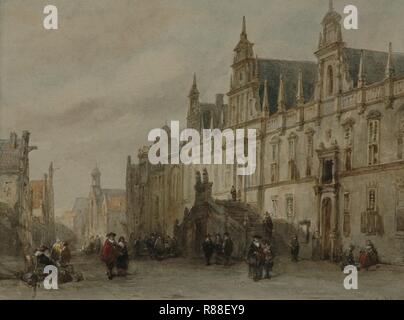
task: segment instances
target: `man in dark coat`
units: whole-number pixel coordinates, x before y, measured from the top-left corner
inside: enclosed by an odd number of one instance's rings
[[[220,234],[218,232],[215,237],[214,246],[215,264],[221,264],[223,256],[223,240]]]
[[[208,234],[205,239],[202,246],[204,253],[207,267],[208,266],[210,265],[210,260],[214,251],[214,244],[211,238],[211,236],[212,235]]]
[[[107,268],[107,276],[109,280],[112,280],[113,276],[113,268],[115,267],[118,254],[117,244],[115,240],[115,238],[116,234],[112,232],[106,235],[107,237],[103,246],[101,254],[101,259],[105,264]]]
[[[291,258],[293,262],[298,262],[298,258],[299,254],[300,246],[299,244],[297,235],[293,235],[290,242],[289,247],[290,245],[291,254]]]
[[[271,279],[272,275],[272,271],[273,267],[274,255],[271,246],[269,242],[267,242],[263,245],[264,259],[264,269],[265,273],[264,278],[267,279]]]
[[[249,277],[256,281],[260,280],[262,277],[262,271],[264,260],[264,254],[261,242],[261,237],[257,235],[254,237],[247,254],[247,260],[249,268]]]
[[[273,222],[271,217],[269,213],[267,211],[265,217],[265,218],[263,222],[263,226],[266,238],[268,239],[266,240],[270,240],[272,239],[273,227]]]
[[[230,265],[230,262],[231,256],[233,252],[233,242],[228,233],[225,233],[224,236],[223,247],[223,251],[225,260],[224,265],[226,266]]]

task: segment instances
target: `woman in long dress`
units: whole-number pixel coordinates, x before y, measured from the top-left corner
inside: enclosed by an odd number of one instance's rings
[[[116,265],[118,274],[118,276],[126,276],[129,264],[129,256],[128,251],[127,244],[124,237],[120,237],[118,241],[119,251],[119,255],[117,259]]]

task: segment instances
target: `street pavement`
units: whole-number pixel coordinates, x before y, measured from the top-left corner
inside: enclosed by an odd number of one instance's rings
[[[162,261],[146,259],[131,261],[128,276],[124,278],[107,279],[103,265],[97,257],[91,256],[75,255],[72,262],[76,270],[82,272],[84,276],[84,281],[61,284],[58,290],[45,290],[42,285],[34,294],[33,289],[16,279],[0,280],[0,299],[85,299],[237,299],[257,299],[261,300],[286,299],[404,299],[404,291],[402,285],[404,281],[404,266],[381,265],[358,273],[358,290],[346,290],[342,284],[346,276],[337,265],[327,262],[300,261],[296,263],[290,262],[287,257],[279,257],[275,260],[274,275],[272,279],[255,282],[247,277],[247,265],[243,262],[235,262],[230,268],[219,265],[205,266],[202,260],[192,260],[181,258],[169,259]]]

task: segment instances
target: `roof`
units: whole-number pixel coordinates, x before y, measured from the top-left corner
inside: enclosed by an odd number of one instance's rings
[[[315,62],[305,61],[294,61],[270,59],[258,59],[258,63],[260,82],[260,88],[259,92],[262,105],[263,101],[265,80],[268,81],[270,113],[276,112],[277,108],[278,93],[279,89],[280,76],[282,73],[285,87],[285,99],[286,107],[289,108],[296,105],[297,84],[298,84],[299,71],[301,70],[303,75],[303,85],[305,101],[307,101],[311,99],[313,95],[315,82],[317,73],[317,65]]]
[[[125,212],[126,210],[126,191],[121,189],[103,189],[102,191],[105,197],[106,201],[107,209],[108,211],[121,212]]]
[[[32,209],[38,209],[41,207],[44,196],[44,191],[45,181],[43,180],[33,180],[31,181],[30,182],[30,188],[32,192]]]
[[[366,84],[370,84],[382,81],[385,77],[385,71],[388,58],[388,53],[379,51],[369,50],[363,49],[364,57],[364,67],[366,75]],[[349,73],[355,87],[357,86],[360,61],[360,58],[362,49],[344,48],[343,50],[345,62],[348,64]],[[393,63],[395,70],[395,75],[404,75],[404,54],[400,53],[393,53]]]

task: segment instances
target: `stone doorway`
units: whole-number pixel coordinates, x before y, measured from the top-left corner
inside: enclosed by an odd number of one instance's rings
[[[325,260],[331,259],[331,220],[332,206],[332,202],[330,198],[325,198],[322,202],[322,255],[323,259],[327,259]]]

